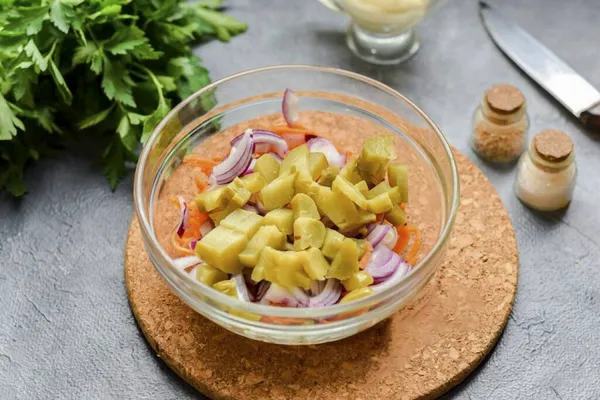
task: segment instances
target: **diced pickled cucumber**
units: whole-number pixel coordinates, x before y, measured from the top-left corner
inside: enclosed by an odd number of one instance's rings
[[[358,272],[359,268],[358,261],[358,256],[359,252],[355,243],[352,239],[346,238],[341,243],[339,250],[329,268],[327,275],[328,278],[335,278],[341,280],[345,280],[351,278],[354,273]]]
[[[358,158],[354,157],[349,159],[345,165],[341,170],[339,174],[341,176],[353,184],[357,184],[363,179],[359,173],[357,167],[357,159]]]
[[[331,229],[327,229],[323,245],[321,249],[324,256],[330,260],[333,260],[337,254],[339,250],[340,246],[342,242],[346,237],[342,234],[335,230]]]
[[[358,257],[359,261],[365,253],[366,252],[366,248],[369,244],[368,243],[365,239],[353,239],[355,242],[359,251]]]
[[[340,304],[342,304],[368,296],[374,293],[373,289],[369,287],[364,287],[366,288],[361,288],[353,290],[347,294],[340,300]]]
[[[369,190],[368,184],[363,180],[353,186],[363,194],[363,196],[367,197]]]
[[[342,281],[344,288],[348,291],[350,291],[362,288],[367,287],[373,283],[374,281],[373,277],[366,271],[359,271],[354,274],[348,279]]]
[[[240,208],[240,206],[232,202],[229,202],[226,206],[225,208],[215,211],[210,213],[209,216],[213,222],[217,225],[225,218],[234,211]]]
[[[241,180],[248,190],[253,194],[259,192],[267,183],[266,179],[262,175],[257,172],[252,173],[241,177]]]
[[[219,269],[214,267],[207,264],[200,264],[196,269],[196,276],[197,280],[207,285],[212,287],[216,283],[228,279],[228,274],[227,274]]]
[[[370,190],[366,196],[369,200],[383,193],[388,193],[389,196],[393,204],[395,205],[401,202],[401,197],[400,192],[398,187],[392,187],[385,181],[383,181],[377,185]]]
[[[265,186],[260,192],[260,200],[266,210],[271,210],[284,207],[287,204],[292,200],[294,193],[294,184],[296,176],[296,172],[284,175],[281,175],[277,178]]]
[[[230,193],[230,198],[229,202],[236,204],[241,207],[249,200],[252,193],[246,187],[243,182],[240,178],[236,177],[233,181],[226,186],[226,192]]]
[[[365,140],[363,144],[363,148],[357,163],[357,169],[361,177],[370,184],[376,185],[383,181],[387,171],[388,163],[396,157],[392,135],[382,135],[380,136],[372,137]]]
[[[323,170],[327,168],[329,164],[325,155],[319,152],[309,153],[309,159],[308,168],[311,175],[314,180],[317,180],[320,176]]]
[[[289,151],[285,157],[282,161],[279,172],[280,176],[284,175],[290,172],[294,172],[299,171],[308,170],[309,156],[309,150],[306,144],[304,144]]]
[[[257,232],[263,221],[263,217],[253,212],[242,209],[238,209],[229,214],[229,215],[220,222],[220,226],[228,228],[243,233],[249,240]]]
[[[252,270],[251,279],[255,282],[259,282],[265,279],[264,272],[264,266],[257,264]],[[260,261],[260,256],[259,259]]]
[[[321,251],[315,248],[311,248],[307,250],[300,253],[303,258],[302,262],[304,270],[309,277],[313,280],[323,280],[327,273],[329,268],[329,264],[323,255]]]
[[[297,193],[293,198],[291,202],[292,210],[293,214],[293,218],[296,219],[303,217],[315,219],[320,219],[320,215],[316,205],[312,198],[307,195],[302,193]]]
[[[391,223],[395,226],[403,225],[406,221],[406,215],[403,209],[398,205],[397,205],[389,211],[386,214],[385,218]]]
[[[323,244],[326,233],[326,229],[324,225],[320,220],[306,217],[300,217],[294,221],[294,251],[300,251],[311,247],[320,248]]]
[[[220,187],[215,189],[206,191],[196,196],[195,201],[197,206],[200,211],[204,213],[213,211],[224,207],[229,199],[229,192],[226,192],[225,187]]]
[[[283,208],[281,209],[276,209],[269,212],[264,216],[263,221],[263,225],[271,225],[275,226],[282,232],[286,235],[291,235],[293,232],[293,225],[294,219],[292,210]]]
[[[336,194],[347,197],[349,199],[360,208],[364,210],[368,209],[367,208],[367,200],[360,190],[351,183],[346,179],[339,174],[335,179],[332,185],[332,191]]]
[[[317,196],[316,202],[320,213],[325,215],[338,227],[353,225],[351,224],[358,219],[358,213],[354,204],[348,197],[335,193],[330,189],[326,187],[321,187]]]
[[[312,198],[315,199],[321,186],[314,181],[312,177],[308,171],[298,171],[295,182],[295,193],[302,193],[306,194]]]
[[[280,250],[283,249],[286,242],[286,235],[281,232],[278,228],[272,225],[260,227],[248,243],[245,249],[240,253],[239,258],[242,264],[251,268],[255,267],[258,261],[262,248],[269,247]]]
[[[256,268],[262,268],[264,271],[264,279],[273,283],[276,283],[286,287],[301,287],[307,289],[311,286],[311,280],[303,268],[303,257],[298,253],[291,251],[280,251],[267,247],[262,251]]]
[[[279,176],[280,164],[278,160],[270,154],[264,154],[258,158],[255,165],[253,170],[258,173],[269,183]]]
[[[340,172],[339,168],[335,166],[330,166],[323,170],[317,182],[321,185],[331,187],[332,183],[335,178]]]
[[[232,280],[224,280],[214,284],[213,287],[214,289],[227,295],[236,298],[238,298],[238,294],[236,285],[234,281]]]
[[[367,201],[367,209],[372,212],[376,214],[380,214],[384,212],[390,211],[394,206],[392,202],[388,193],[382,193],[368,200]]]
[[[248,239],[244,234],[222,226],[218,226],[197,242],[195,250],[197,256],[209,264],[217,268],[226,273],[235,274],[241,272],[242,266],[239,260],[239,254],[247,247]]]
[[[402,202],[407,203],[409,202],[408,193],[408,165],[398,164],[390,164],[388,167],[388,178],[391,186],[397,187],[399,190]]]

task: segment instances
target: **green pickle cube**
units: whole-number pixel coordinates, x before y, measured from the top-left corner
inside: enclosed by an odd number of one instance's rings
[[[251,239],[245,249],[241,252],[239,256],[241,263],[248,267],[252,268],[255,267],[258,262],[261,251],[266,247],[270,247],[276,249],[283,249],[286,242],[286,235],[281,232],[278,228],[272,225],[261,226]]]
[[[310,288],[311,280],[304,270],[303,265],[303,257],[298,253],[291,251],[279,251],[266,246],[261,253],[258,263],[253,272],[252,278],[254,281],[254,272],[258,268],[261,272],[265,280],[287,287],[301,287],[305,289]]]
[[[353,157],[348,160],[344,167],[340,170],[339,176],[341,176],[353,184],[356,184],[363,180],[357,168],[357,158]]]
[[[350,292],[340,300],[340,304],[342,304],[368,296],[374,293],[373,289],[369,287],[365,287],[363,288],[355,289]]]
[[[206,191],[196,196],[195,201],[197,206],[200,211],[205,213],[213,211],[221,208],[225,206],[229,198],[230,193],[225,191],[225,187],[220,187],[215,189]]]
[[[318,194],[319,190],[321,186],[313,180],[309,172],[307,171],[298,171],[295,182],[294,188],[296,193],[301,193],[306,194],[311,198],[315,199]]]
[[[232,280],[224,280],[214,284],[213,287],[214,289],[227,295],[231,297],[238,298],[238,294],[235,282]]]
[[[291,174],[281,175],[277,178],[265,186],[260,192],[260,200],[266,210],[271,210],[284,207],[286,205],[292,200],[294,193],[294,184],[296,176],[296,173],[289,173]]]
[[[196,276],[197,280],[207,285],[212,287],[216,283],[228,279],[228,274],[218,269],[207,264],[200,264],[196,269]]]
[[[332,184],[335,178],[340,172],[339,168],[335,166],[330,166],[323,170],[317,182],[321,185],[331,187]]]
[[[318,152],[313,153],[309,153],[308,164],[308,169],[313,179],[316,180],[319,178],[323,170],[325,170],[329,165],[325,154]]]
[[[388,193],[382,193],[371,199],[367,200],[367,209],[372,212],[376,214],[380,214],[384,212],[390,211],[394,206],[390,197]]]
[[[335,179],[332,185],[332,191],[336,194],[344,196],[348,198],[360,208],[366,211],[367,207],[367,200],[360,190],[356,187],[350,182],[342,176],[338,175]]]
[[[353,186],[360,191],[365,198],[367,198],[367,197],[369,190],[368,184],[363,180]]]
[[[242,233],[222,226],[218,226],[197,242],[195,250],[197,256],[209,264],[217,268],[226,273],[233,274],[240,273],[243,267],[239,260],[239,254],[244,250],[248,242],[247,236]]]
[[[239,205],[232,202],[228,203],[225,208],[210,213],[209,216],[213,222],[217,225],[225,218],[234,211],[240,209]]]
[[[230,203],[234,203],[241,207],[249,200],[252,194],[248,189],[240,178],[236,177],[233,181],[226,186],[226,192],[230,192]]]
[[[388,167],[388,178],[391,186],[397,187],[399,191],[401,197],[401,201],[407,204],[409,200],[408,195],[408,165],[398,164],[390,164]]]
[[[327,273],[329,268],[329,264],[323,255],[321,251],[315,248],[311,248],[307,250],[299,253],[303,258],[302,263],[304,270],[311,280],[323,280]]]
[[[308,145],[304,144],[289,151],[286,156],[282,161],[280,166],[279,175],[281,176],[291,172],[302,171],[308,171],[309,155]]]
[[[263,217],[263,225],[272,225],[277,227],[280,231],[286,235],[290,235],[293,234],[293,225],[294,219],[292,210],[283,208],[279,208],[281,209],[276,209],[269,212]]]
[[[397,204],[394,208],[386,213],[386,219],[395,226],[403,225],[406,221],[406,215],[403,209],[398,205]]]
[[[291,204],[293,215],[294,220],[304,217],[309,218],[316,219],[320,219],[320,215],[316,205],[312,198],[307,195],[303,193],[298,193],[292,198]]]
[[[278,160],[270,154],[264,154],[257,159],[257,160],[253,170],[261,175],[266,181],[268,183],[272,182],[278,175],[279,177],[280,164]]]
[[[359,269],[358,257],[359,251],[355,242],[349,238],[345,238],[341,244],[339,250],[329,268],[327,275],[328,278],[335,278],[343,281],[352,277]]]
[[[367,195],[366,194],[367,199],[372,199],[383,193],[387,193],[391,200],[394,205],[399,204],[402,200],[400,192],[398,187],[392,187],[385,181],[383,181],[377,185],[370,190]]]
[[[321,187],[316,200],[319,211],[330,219],[334,224],[340,228],[343,226],[353,225],[351,224],[358,219],[359,215],[353,202],[348,198],[346,196],[335,193],[330,189],[326,187]]]
[[[220,226],[221,226],[243,233],[249,239],[257,232],[263,221],[263,217],[253,212],[242,209],[239,209],[234,211],[221,221]]]
[[[387,171],[388,163],[396,157],[392,135],[382,135],[369,138],[364,141],[362,150],[357,163],[357,169],[361,177],[370,184],[375,185],[381,182],[385,177]]]
[[[327,229],[323,245],[321,249],[324,256],[330,260],[333,260],[337,254],[339,250],[340,246],[342,242],[346,237],[342,234],[335,230],[331,229]]]
[[[267,183],[266,179],[262,175],[257,172],[253,172],[240,178],[242,182],[246,187],[252,194],[259,192]]]
[[[294,221],[294,251],[300,251],[311,247],[320,248],[323,244],[326,233],[326,229],[324,225],[320,220],[306,217],[300,217]]]
[[[350,291],[370,286],[374,281],[373,277],[369,273],[365,271],[359,271],[354,273],[351,277],[341,282],[347,291]]]

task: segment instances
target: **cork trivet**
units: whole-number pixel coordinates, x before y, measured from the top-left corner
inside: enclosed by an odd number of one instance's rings
[[[566,160],[572,152],[574,146],[572,141],[566,133],[556,130],[546,130],[537,134],[534,138],[534,146],[536,151],[541,158],[549,162],[558,162]]]
[[[385,321],[366,331],[341,341],[315,346],[282,346],[250,340],[229,332],[196,313],[173,294],[153,267],[145,251],[138,222],[134,218],[127,239],[125,255],[125,282],[132,310],[145,336],[158,355],[187,382],[212,399],[323,399],[414,399],[437,397],[461,381],[478,366],[495,344],[508,319],[516,291],[518,267],[518,251],[511,222],[496,192],[478,168],[463,155],[455,151],[461,182],[461,203],[444,261],[431,281],[420,293],[417,300]],[[181,179],[191,183],[190,175],[183,173]],[[425,142],[429,134],[423,130],[420,135]],[[417,213],[419,219],[426,220],[425,215]]]
[[[495,112],[502,114],[508,114],[514,112],[525,104],[525,99],[520,90],[513,86],[505,84],[498,84],[486,91],[486,101],[489,107]]]

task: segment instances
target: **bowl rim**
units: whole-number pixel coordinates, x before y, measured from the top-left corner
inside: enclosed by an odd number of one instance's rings
[[[402,286],[415,283],[413,279],[433,257],[441,251],[453,228],[458,208],[460,192],[458,170],[454,156],[449,143],[445,136],[428,115],[409,99],[389,86],[361,74],[337,68],[298,64],[283,64],[250,69],[218,79],[189,96],[174,107],[159,123],[141,151],[135,171],[134,182],[134,205],[136,214],[146,246],[151,245],[156,249],[163,262],[184,280],[185,278],[182,271],[175,267],[171,258],[160,244],[151,226],[150,217],[143,203],[144,183],[143,178],[145,167],[153,145],[168,122],[192,101],[204,93],[214,89],[227,82],[258,73],[288,71],[302,71],[326,73],[357,80],[381,90],[403,102],[421,117],[434,131],[441,143],[445,153],[449,159],[453,189],[450,193],[451,201],[445,220],[445,225],[431,250],[412,269],[401,281],[369,296],[351,302],[319,308],[299,308],[275,307],[258,303],[245,302],[222,293],[194,280],[188,280],[187,283],[210,300],[222,305],[262,315],[286,318],[307,318],[330,317],[335,314],[349,312],[368,307],[385,299]],[[163,269],[163,264],[152,260],[155,267],[180,298],[189,296],[188,290],[173,282]],[[203,303],[215,308],[205,301],[198,299]],[[336,323],[329,323],[325,325],[332,327]],[[416,283],[424,282],[426,276]],[[240,319],[232,314],[231,319]],[[242,320],[247,323],[255,321]],[[147,237],[151,243],[147,243]]]

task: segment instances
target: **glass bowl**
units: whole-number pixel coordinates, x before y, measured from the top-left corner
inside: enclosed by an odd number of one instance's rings
[[[148,255],[151,261],[175,294],[198,313],[229,330],[248,338],[282,344],[317,344],[336,340],[353,335],[374,325],[406,305],[429,281],[442,261],[458,206],[459,196],[457,168],[448,141],[428,116],[404,96],[383,84],[367,77],[340,69],[295,65],[269,67],[243,72],[217,81],[197,92],[176,106],[158,125],[142,151],[136,170],[134,187],[135,209]],[[314,120],[320,127],[316,133],[321,134],[337,128],[333,142],[349,139],[344,133],[355,127],[361,132],[394,133],[399,150],[398,160],[409,164],[411,198],[407,210],[410,222],[418,225],[422,232],[423,244],[413,269],[402,281],[370,296],[355,301],[323,308],[284,308],[244,302],[221,293],[197,281],[184,271],[176,267],[157,233],[157,212],[163,190],[185,154],[199,145],[199,151],[207,151],[219,146],[227,147],[228,141],[221,132],[241,133],[242,125],[257,117],[280,118],[282,91],[288,87],[293,88],[300,97],[300,123],[308,126]]]
[[[353,53],[362,59],[373,64],[386,65],[398,64],[409,59],[417,53],[420,47],[420,43],[415,27],[430,13],[441,5],[445,0],[320,0],[324,5],[333,10],[347,14],[352,20],[347,29],[346,41],[348,46]]]

